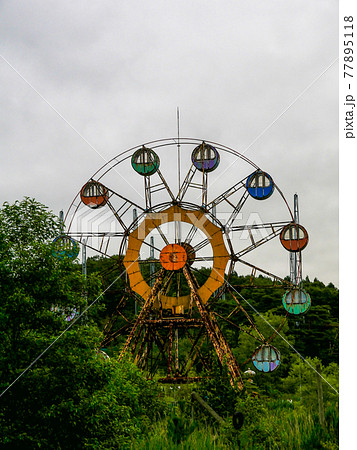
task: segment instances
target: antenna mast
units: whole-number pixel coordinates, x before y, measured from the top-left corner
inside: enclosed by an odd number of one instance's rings
[[[180,159],[181,161],[180,148],[180,120],[179,107],[177,107],[177,143],[178,161],[178,187],[180,190],[181,182],[181,164]]]
[[[298,252],[290,252],[290,279],[292,283],[296,285],[300,283],[302,281],[301,264],[301,253],[300,251]],[[296,192],[294,195],[294,220],[296,224],[299,224],[299,212],[298,199],[298,195]]]

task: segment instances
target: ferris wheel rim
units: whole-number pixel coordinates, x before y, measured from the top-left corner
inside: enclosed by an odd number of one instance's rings
[[[132,153],[144,146],[152,146],[153,149],[167,146],[188,145],[195,145],[204,142],[217,148],[217,149],[233,155],[243,160],[257,170],[262,170],[259,166],[241,153],[231,147],[212,141],[206,139],[187,137],[172,137],[168,138],[163,138],[149,141],[124,150],[112,158],[104,164],[85,182],[88,183],[94,180],[98,182],[110,171],[123,162],[131,157]],[[292,222],[295,222],[293,213],[282,191],[274,180],[274,185],[286,206],[290,215]],[[80,195],[82,186],[68,207],[68,208],[64,217],[64,222],[66,222],[71,209]],[[115,164],[111,166],[104,172],[100,174],[100,172],[116,160]],[[77,211],[80,204],[79,202],[73,214]],[[96,178],[99,173],[100,177]],[[123,157],[121,160],[117,159]]]

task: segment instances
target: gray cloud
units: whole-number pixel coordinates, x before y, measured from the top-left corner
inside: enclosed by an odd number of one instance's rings
[[[176,106],[181,108],[181,135],[216,141],[243,152],[328,66],[338,55],[338,1],[258,1],[134,2],[30,2],[16,1],[1,3],[1,54],[71,125],[77,133],[4,61],[0,59],[1,141],[2,154],[1,175],[1,201],[13,201],[26,195],[36,197],[56,212],[67,207],[84,182],[108,159],[126,149],[150,140],[176,135]],[[338,73],[336,63],[296,101],[292,107],[248,149],[246,155],[271,174],[291,204],[295,192],[299,193],[301,221],[310,233],[310,243],[304,254],[304,274],[338,284]],[[281,270],[286,271],[286,254],[278,253],[284,262]],[[214,186],[218,195],[224,184],[217,181]],[[260,266],[268,268],[269,253]]]

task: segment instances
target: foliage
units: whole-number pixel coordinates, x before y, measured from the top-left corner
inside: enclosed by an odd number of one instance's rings
[[[165,408],[155,383],[146,381],[136,366],[128,361],[120,363],[102,358],[95,350],[101,339],[101,334],[93,318],[100,310],[100,280],[93,273],[85,280],[76,265],[65,259],[53,258],[51,241],[61,231],[58,219],[42,205],[34,200],[27,198],[13,205],[5,204],[0,213],[0,282],[2,295],[0,301],[0,335],[2,344],[0,351],[1,388],[0,407],[1,448],[125,448],[133,438],[145,432],[153,419]],[[73,310],[77,311],[76,319],[69,322],[64,319]],[[86,315],[79,314],[92,304]]]
[[[304,280],[304,288],[312,297],[312,307],[304,316],[287,316],[272,343],[282,354],[281,366],[273,372],[265,374],[257,372],[251,384],[245,378],[245,389],[241,393],[231,388],[227,369],[214,360],[213,369],[201,384],[159,388],[156,382],[146,380],[138,368],[128,359],[119,363],[113,358],[105,358],[96,349],[102,338],[101,329],[121,299],[126,297],[119,258],[89,258],[87,265],[88,277],[83,277],[78,263],[52,257],[51,241],[61,233],[61,223],[46,207],[32,199],[26,198],[11,205],[6,203],[0,211],[0,374],[0,448],[91,448],[184,449],[239,448],[270,449],[338,448],[338,291],[331,283],[326,286],[318,280]],[[254,319],[260,332],[267,340],[274,334],[285,315],[281,302],[284,290],[266,277],[256,277],[254,287],[250,285],[250,278],[233,273],[231,280],[236,296]],[[259,337],[242,312],[238,312],[231,324],[217,319],[243,371],[252,366],[250,358],[260,342]],[[194,389],[226,421],[226,426],[220,426],[196,407],[192,410],[191,393]],[[325,428],[319,424],[316,365],[321,366],[325,420]],[[232,294],[227,291],[226,298],[215,301],[214,310],[223,316],[237,306]],[[234,430],[231,417],[235,410],[244,414],[244,422],[241,430]],[[135,314],[135,302],[123,301],[125,316],[131,319]],[[203,268],[194,273],[202,283],[210,273]],[[181,341],[180,356],[189,353],[190,341]],[[205,343],[201,350],[206,360],[213,360]],[[121,341],[108,349],[108,355],[114,355]],[[65,318],[74,311],[78,313],[71,322]],[[203,368],[198,367],[193,375],[203,375]],[[112,287],[101,296],[102,286]],[[298,356],[294,349],[305,358]]]
[[[93,349],[93,328],[84,328],[78,331],[68,332],[48,354],[29,373],[25,375],[3,396],[1,404],[0,421],[3,432],[2,441],[3,446],[24,448],[39,446],[46,448],[127,448],[134,437],[145,433],[159,413],[164,411],[164,406],[155,383],[146,381],[136,366],[128,361],[120,363],[110,360],[102,360]]]
[[[208,425],[202,425],[198,427],[192,423],[190,418],[186,417],[185,419],[181,419],[185,428],[189,429],[193,428],[191,432],[178,442],[177,440],[172,438],[172,434],[170,431],[170,418],[166,418],[155,423],[150,433],[142,439],[140,439],[133,441],[131,449],[140,450],[196,450],[206,450],[227,448],[226,439],[222,436],[216,428]]]
[[[278,406],[272,407],[271,401],[248,396],[240,406],[244,412],[245,416],[244,424],[239,434],[235,434],[231,433],[231,442],[236,443],[239,441],[241,448],[268,449],[320,449],[324,448],[328,441],[332,446],[337,444],[337,438],[322,428],[318,421],[317,414],[314,414],[286,400],[280,401]]]
[[[51,240],[61,231],[58,219],[42,205],[32,199],[26,198],[21,202],[17,202],[13,205],[5,204],[0,213],[0,287],[2,292],[0,307],[0,337],[2,344],[0,351],[0,367],[6,379],[14,378],[22,367],[26,366],[42,351],[53,335],[64,330],[69,324],[63,319],[74,311],[80,312],[86,308],[87,302],[99,295],[100,283],[94,275],[84,280],[80,272],[75,270],[70,261],[53,258]],[[96,314],[96,307],[89,313]]]
[[[231,386],[228,369],[226,365],[222,367],[215,358],[212,370],[208,373],[206,372],[202,382],[197,387],[198,392],[201,396],[218,414],[224,418],[228,415],[231,417],[234,411],[234,406],[236,401],[237,393]]]
[[[322,366],[320,358],[307,358],[303,362],[298,356],[294,356],[288,375],[282,382],[282,387],[284,391],[289,393],[297,401],[307,408],[311,408],[316,411],[318,407],[317,391],[316,387],[317,383],[317,376],[316,367],[320,364],[321,370],[323,393],[324,403],[327,405],[335,404],[338,400],[338,367],[336,363],[331,363],[326,367]]]
[[[304,289],[310,294],[312,301],[312,306],[308,312],[295,320],[295,326],[291,328],[291,334],[295,336],[296,348],[300,353],[306,357],[313,357],[318,355],[324,365],[326,365],[332,362],[338,363],[338,320],[339,296],[338,291],[331,282],[327,287],[316,279],[312,282],[304,280]]]

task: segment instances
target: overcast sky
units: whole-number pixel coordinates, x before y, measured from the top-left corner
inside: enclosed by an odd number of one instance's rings
[[[87,179],[109,159],[124,150],[151,140],[177,136],[176,107],[180,107],[180,135],[215,141],[242,152],[272,176],[292,207],[294,192],[299,194],[300,221],[309,232],[310,242],[303,254],[304,275],[338,285],[338,63],[338,0],[216,1],[91,1],[13,1],[0,1],[0,55],[1,147],[2,161],[0,167],[1,203],[30,196],[45,204],[56,213],[69,207],[73,198]],[[128,183],[138,183],[132,174],[122,174],[128,177]],[[283,268],[287,275],[287,256],[284,255]],[[260,266],[270,269],[264,260]],[[269,219],[282,220],[278,215]]]

